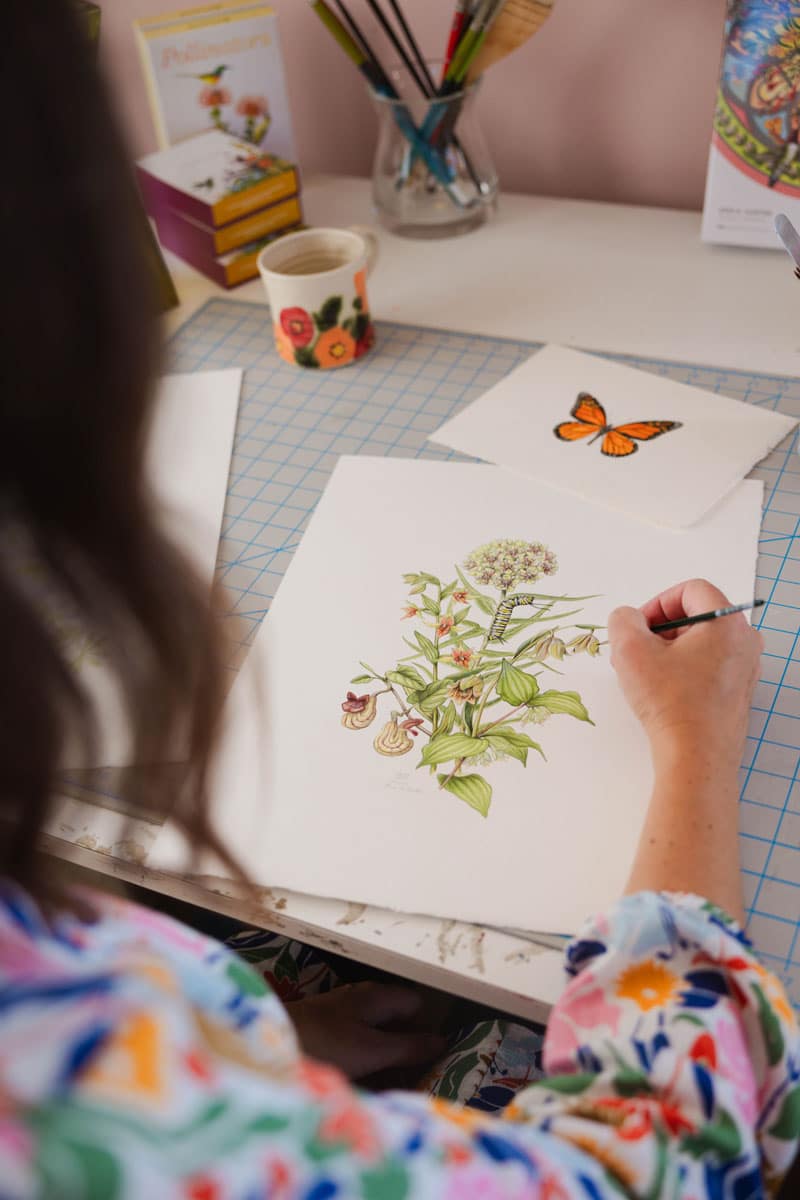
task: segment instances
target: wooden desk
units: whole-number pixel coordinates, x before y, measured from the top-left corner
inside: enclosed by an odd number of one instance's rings
[[[381,256],[370,290],[376,316],[408,323],[611,350],[753,370],[800,374],[800,333],[795,332],[800,290],[784,254],[702,246],[699,240],[700,215],[593,203],[505,196],[496,221],[469,237],[439,242],[408,242],[381,233]],[[122,829],[101,771],[95,780],[96,803],[87,803],[82,792],[64,799],[47,833],[50,850],[76,863],[287,934],[403,975],[527,1017],[542,1019],[563,985],[560,954],[498,931],[263,889],[256,904],[246,903],[222,880],[186,880],[147,868],[147,860],[157,829],[139,820]],[[305,193],[307,221],[316,225],[371,222],[367,181],[328,178],[310,182]],[[165,321],[169,334],[210,296],[225,294],[187,266],[168,256],[182,303]],[[264,300],[259,280],[232,293],[237,299]]]

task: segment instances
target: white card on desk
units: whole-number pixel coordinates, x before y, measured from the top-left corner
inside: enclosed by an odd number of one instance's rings
[[[161,507],[163,526],[211,588],[216,562],[243,373],[237,369],[168,375],[162,379],[156,399],[148,450],[146,471]],[[87,763],[77,748],[67,749],[63,767],[124,766],[131,762],[130,732],[115,683],[110,676],[101,647],[76,622],[67,605],[53,598],[54,618],[63,635],[65,654],[95,703],[99,726],[96,762]]]
[[[798,424],[794,418],[563,347],[547,345],[430,436],[432,441],[524,473],[548,485],[570,491],[639,519],[674,528],[690,527],[720,501],[746,473]]]
[[[165,375],[156,402],[155,417],[149,445],[148,470],[156,496],[161,504],[167,530],[211,585],[215,569],[243,374],[240,368]]]
[[[680,579],[706,574],[734,599],[753,594],[763,484],[745,480],[701,523],[687,532],[656,529],[493,466],[359,457],[340,459],[230,696],[223,747],[213,778],[214,823],[256,883],[414,912],[518,929],[573,932],[584,917],[611,902],[623,889],[649,797],[652,773],[646,739],[620,693],[603,641],[608,612],[621,603],[639,604]],[[148,859],[149,867],[185,868],[180,835],[168,824]]]

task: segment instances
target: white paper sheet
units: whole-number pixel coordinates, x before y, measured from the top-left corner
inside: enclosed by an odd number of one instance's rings
[[[168,530],[184,551],[193,559],[202,575],[211,583],[216,563],[243,372],[239,368],[169,375],[164,377],[156,404],[154,425],[150,439],[148,469],[157,496],[161,502]]]
[[[638,604],[681,578],[708,575],[736,602],[753,596],[762,484],[745,480],[702,524],[687,532],[657,530],[492,466],[357,457],[340,460],[230,697],[226,736],[214,779],[215,820],[220,831],[256,882],[413,912],[530,930],[572,932],[584,916],[618,896],[626,877],[649,795],[651,772],[645,739],[621,696],[605,649],[598,658],[584,652],[548,662],[564,674],[544,673],[540,687],[578,691],[596,725],[562,714],[522,728],[543,746],[546,762],[531,750],[526,768],[513,759],[478,768],[494,789],[486,818],[438,785],[426,768],[416,770],[424,735],[401,757],[376,754],[372,744],[396,705],[383,695],[377,717],[367,729],[344,729],[342,705],[347,692],[370,693],[377,687],[349,682],[362,671],[359,659],[384,672],[412,650],[402,640],[422,627],[415,618],[401,619],[404,605],[419,603],[401,577],[407,572],[428,572],[448,582],[473,548],[500,537],[544,542],[558,557],[558,572],[531,585],[534,591],[578,596],[596,592],[569,621],[604,624],[611,609],[621,603]],[[173,870],[186,865],[181,838],[167,825],[147,863]]]
[[[635,517],[667,527],[686,528],[701,518],[798,424],[795,418],[562,347],[546,346],[430,436],[432,441],[523,473]],[[647,441],[613,436],[617,448],[637,447],[631,454],[615,458],[603,453],[602,413],[594,407],[592,414],[596,427],[571,415],[580,393],[587,393],[603,406],[608,425],[618,427],[633,422],[679,422],[681,427],[667,430]],[[574,441],[561,440],[553,431],[566,424],[591,431]]]
[[[156,496],[161,503],[165,529],[196,566],[211,587],[216,562],[238,406],[242,372],[237,369],[166,375],[157,394],[146,468]],[[130,764],[131,746],[127,722],[118,691],[107,670],[102,652],[66,618],[62,623],[72,631],[67,651],[83,685],[95,700],[99,723],[97,762],[86,763],[77,747],[67,749],[63,767],[120,766]]]

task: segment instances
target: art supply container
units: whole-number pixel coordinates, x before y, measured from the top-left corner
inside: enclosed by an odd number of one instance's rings
[[[401,98],[393,99],[372,92],[379,123],[379,133],[372,174],[373,201],[379,221],[397,235],[415,238],[439,238],[465,233],[483,224],[497,206],[498,177],[475,112],[481,79],[446,97],[425,99],[402,70],[392,72],[392,82]],[[440,69],[434,66],[431,73],[438,79]]]

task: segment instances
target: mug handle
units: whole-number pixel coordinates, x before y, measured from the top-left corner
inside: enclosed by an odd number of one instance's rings
[[[365,242],[367,247],[366,269],[367,277],[371,274],[375,266],[379,256],[379,240],[376,234],[370,227],[362,225],[352,225],[347,228],[362,238]]]

